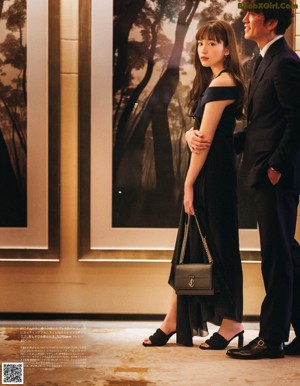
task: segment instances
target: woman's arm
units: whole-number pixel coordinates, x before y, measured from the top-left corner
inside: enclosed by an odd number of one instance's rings
[[[196,179],[200,172],[206,160],[210,148],[207,148],[198,153],[192,153],[190,163],[186,177],[184,187],[184,208],[186,213],[193,215],[195,214],[193,202],[194,200],[194,191],[193,187]],[[212,142],[214,137],[215,132],[223,112],[226,107],[234,102],[234,100],[223,100],[221,101],[217,101],[209,102],[205,105],[204,112],[201,124],[199,131],[199,134],[204,136],[206,140]]]

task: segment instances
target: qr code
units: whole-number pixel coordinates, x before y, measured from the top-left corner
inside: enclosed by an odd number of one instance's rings
[[[19,384],[23,384],[24,376],[24,368],[23,363],[2,363],[2,383],[3,385],[10,384],[18,385]]]

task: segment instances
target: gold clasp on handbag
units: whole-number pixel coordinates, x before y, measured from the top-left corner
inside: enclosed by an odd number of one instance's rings
[[[191,276],[188,284],[189,286],[189,287],[193,288],[195,285],[195,276]]]

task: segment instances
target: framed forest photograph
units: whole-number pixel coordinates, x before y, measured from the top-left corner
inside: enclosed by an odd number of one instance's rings
[[[79,166],[79,258],[83,260],[115,260],[154,261],[169,260],[175,243],[176,233],[183,200],[183,183],[188,164],[189,156],[184,133],[194,125],[194,120],[188,113],[188,98],[194,77],[195,35],[198,28],[207,21],[217,19],[226,20],[234,27],[243,66],[248,78],[259,50],[254,42],[243,39],[243,13],[236,0],[221,1],[217,0],[200,1],[196,0],[109,0],[104,4],[94,0],[80,1],[79,96]],[[246,259],[258,259],[260,249],[256,217],[252,202],[252,193],[244,187],[239,171],[242,156],[237,156],[240,247],[242,254]],[[245,121],[237,121],[236,131],[243,130]]]
[[[17,260],[59,260],[59,235],[60,213],[59,202],[60,112],[59,49],[59,0],[0,0],[0,115],[1,120],[0,131],[0,257],[0,261]]]

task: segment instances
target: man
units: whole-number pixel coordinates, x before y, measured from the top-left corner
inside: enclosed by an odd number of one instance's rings
[[[243,348],[228,350],[227,355],[233,358],[242,359],[278,358],[285,356],[283,342],[288,341],[291,320],[297,337],[286,349],[286,354],[300,354],[300,246],[294,239],[299,196],[300,176],[300,59],[287,45],[282,35],[291,23],[292,13],[290,1],[250,0],[243,3],[250,8],[243,20],[245,28],[245,39],[255,40],[260,50],[262,59],[251,79],[248,100],[247,128],[245,134],[245,140],[243,166],[247,185],[254,189],[261,245],[262,270],[266,294],[261,307],[259,336]],[[274,8],[259,8],[261,4],[274,4]]]
[[[236,137],[236,144],[243,149],[244,153],[242,166],[246,184],[252,188],[254,192],[261,244],[262,271],[266,294],[261,307],[259,336],[244,347],[227,351],[227,355],[233,358],[243,359],[281,358],[285,355],[300,355],[300,246],[294,238],[300,189],[300,59],[287,45],[283,36],[292,19],[291,1],[287,0],[272,1],[268,0],[247,0],[243,3],[246,14],[243,20],[245,28],[245,38],[256,42],[261,52],[262,59],[252,75],[249,88],[247,126],[245,132]],[[297,337],[284,348],[284,342],[288,341],[291,322]],[[198,146],[194,135],[192,140],[187,137],[191,149]]]

